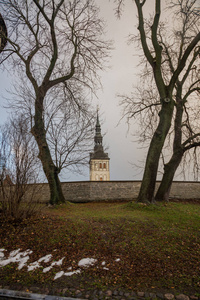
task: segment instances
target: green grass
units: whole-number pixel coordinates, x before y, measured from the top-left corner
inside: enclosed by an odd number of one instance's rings
[[[16,285],[18,279],[22,285],[45,285],[56,288],[64,286],[75,285],[79,288],[83,286],[89,289],[113,287],[137,290],[173,290],[195,294],[200,294],[200,205],[196,204],[172,202],[166,205],[153,205],[147,206],[135,203],[97,203],[61,205],[55,209],[45,208],[42,215],[37,219],[15,225],[3,223],[0,232],[1,248],[5,247],[9,251],[19,248],[33,250],[32,261],[39,259],[43,255],[54,253],[54,259],[57,260],[64,256],[66,257],[62,267],[57,267],[46,274],[38,271],[27,273],[25,268],[21,271],[17,270],[17,266],[0,268],[0,281],[5,285]],[[79,275],[62,278],[56,281],[52,280],[54,273],[72,266],[74,271],[77,267],[77,262],[84,257],[92,257],[97,259],[98,263],[93,267],[87,269]],[[104,270],[101,264],[104,260],[109,270]],[[120,258],[120,262],[116,263],[116,258]]]

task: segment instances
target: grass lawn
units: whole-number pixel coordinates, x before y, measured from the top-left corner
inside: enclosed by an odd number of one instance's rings
[[[42,291],[46,288],[52,293],[58,293],[63,288],[74,287],[78,289],[124,289],[138,291],[171,291],[179,293],[194,294],[200,295],[200,204],[172,202],[166,205],[154,205],[148,206],[132,203],[97,203],[60,205],[56,208],[43,208],[39,217],[16,224],[1,222],[0,235],[0,248],[5,250],[0,254],[0,261],[9,257],[11,251],[19,249],[23,251],[30,249],[29,259],[19,271],[19,261],[0,266],[0,286],[15,289],[37,287]],[[49,254],[53,255],[51,262],[40,261],[39,267],[28,271],[28,265]],[[78,266],[78,262],[84,258],[95,258],[95,263],[87,268]],[[62,265],[55,265],[48,272],[44,272],[45,268],[51,265],[52,261],[57,262],[62,260]],[[77,271],[81,272],[68,277],[65,273]],[[64,274],[55,280],[56,274]]]

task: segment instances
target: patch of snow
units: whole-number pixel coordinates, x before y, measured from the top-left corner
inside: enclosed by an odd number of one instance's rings
[[[28,272],[30,271],[34,271],[33,270],[40,267],[40,263],[39,265],[38,261],[36,261],[32,263],[26,268],[28,268]]]
[[[55,265],[59,266],[62,265],[63,261],[65,257],[64,257],[58,261],[53,263],[53,267]]]
[[[27,261],[30,259],[29,254],[33,253],[33,251],[29,249],[23,252],[22,252],[18,249],[11,251],[8,258],[5,258],[4,251],[7,251],[1,247],[0,252],[0,268],[5,266],[11,263],[18,263],[18,269],[20,270],[25,266],[27,266],[27,270],[30,271],[34,270],[34,269],[42,267],[41,262],[47,263],[51,261],[52,259],[52,254],[48,254],[48,255],[42,257],[36,261],[27,265]],[[62,276],[71,276],[75,274],[80,274],[82,270],[78,269],[72,272],[72,267],[68,267],[68,272],[61,271],[55,274],[54,281]],[[88,267],[94,265],[97,261],[97,259],[91,258],[83,258],[78,262],[78,266],[81,267]],[[61,266],[65,257],[64,257],[57,261],[54,261],[47,267],[43,269],[44,273],[49,271],[55,266]],[[102,264],[103,267],[106,263],[104,260]],[[110,269],[104,267],[105,271]]]
[[[7,259],[2,259],[2,255],[0,258],[0,267],[3,267],[11,263],[17,263],[19,264],[18,267],[19,270],[23,268],[26,264],[29,259],[29,254],[30,254],[33,252],[30,250],[29,249],[23,252],[20,252],[20,249],[18,249],[13,251],[12,251]]]
[[[41,267],[40,263],[43,262],[47,263],[48,262],[52,259],[52,255],[50,254],[49,254],[45,256],[40,258],[40,259],[32,263],[28,266],[28,271],[32,271],[37,268],[40,268]]]
[[[52,265],[43,269],[43,273],[49,272],[52,268]]]
[[[49,254],[39,259],[38,262],[45,262],[45,263],[49,262],[52,258],[52,254]]]
[[[17,255],[20,251],[20,249],[16,249],[18,250],[14,250],[10,252],[10,257],[13,257]]]
[[[29,259],[30,258],[28,254],[30,254],[34,251],[29,250],[25,250],[27,251],[24,251],[24,253],[20,253],[18,254],[19,256],[19,263],[18,270],[21,270],[27,263],[27,262]],[[25,257],[21,258],[21,256],[22,255]]]
[[[81,270],[78,269],[72,272],[66,272],[66,273],[63,271],[61,271],[57,273],[56,274],[54,278],[54,280],[55,280],[63,276],[72,276],[72,275],[81,273]]]
[[[109,270],[109,268],[103,267],[104,270]]]
[[[56,261],[52,262],[50,266],[43,269],[44,274],[45,273],[49,271],[54,267],[52,266],[58,266],[62,265],[63,261],[65,257],[64,257],[58,261]]]
[[[85,258],[81,259],[78,263],[78,266],[81,267],[88,267],[93,265],[98,261],[96,259],[90,258]]]
[[[64,271],[61,271],[57,273],[56,274],[54,278],[54,280],[55,280],[63,276],[64,275]]]
[[[0,259],[4,257],[4,253],[2,253],[6,250],[2,248],[1,250],[0,248]]]
[[[120,258],[115,259],[116,262],[119,262],[120,260]]]
[[[43,269],[43,273],[49,272],[52,268],[52,265],[50,265],[50,266]]]
[[[63,274],[66,276],[72,276],[72,275],[81,273],[81,270],[77,269],[77,270],[71,272],[67,272]]]

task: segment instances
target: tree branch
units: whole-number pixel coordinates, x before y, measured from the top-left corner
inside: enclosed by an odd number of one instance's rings
[[[142,7],[144,5],[145,1],[142,2],[144,3],[140,3],[140,0],[135,0],[135,1],[137,8],[138,12],[139,24],[138,29],[140,33],[142,46],[145,56],[150,64],[153,66],[154,62],[153,57],[151,54],[151,53],[147,44],[146,35],[144,28],[144,21]]]
[[[200,31],[194,38],[191,42],[186,49],[182,58],[181,58],[179,63],[170,81],[169,86],[170,90],[174,90],[173,89],[178,78],[178,77],[184,68],[187,60],[192,51],[200,40]]]
[[[188,76],[190,71],[191,71],[193,65],[196,60],[196,59],[200,54],[200,46],[198,46],[196,50],[194,52],[193,57],[190,62],[181,81],[181,82],[183,85],[186,80]]]

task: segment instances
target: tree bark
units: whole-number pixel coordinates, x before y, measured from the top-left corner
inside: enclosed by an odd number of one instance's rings
[[[172,156],[168,163],[164,166],[164,172],[161,183],[156,194],[155,199],[157,201],[167,201],[169,200],[169,196],[172,183],[175,173],[182,159],[184,152],[184,147],[182,147],[182,124],[183,108],[184,102],[182,98],[181,99],[182,93],[182,86],[178,80],[177,83],[176,104],[176,112],[174,124],[174,133],[173,152]]]
[[[169,196],[171,188],[171,187],[175,173],[180,163],[183,156],[184,151],[178,151],[172,155],[172,157],[169,162],[165,165],[164,170],[164,172],[161,183],[156,194],[155,199],[157,201],[164,201],[168,202],[169,200]]]
[[[154,195],[157,173],[160,156],[165,140],[171,125],[172,118],[174,106],[174,102],[171,98],[169,103],[162,103],[162,108],[160,112],[160,121],[151,141],[146,161],[145,169],[137,201],[145,203],[152,203],[154,200]]]
[[[43,116],[43,101],[44,97],[41,96],[37,98],[35,108],[35,115],[34,119],[35,121],[35,125],[33,126],[31,131],[35,138],[39,149],[39,157],[42,163],[43,169],[49,184],[50,192],[50,199],[49,203],[53,205],[65,202],[65,198],[62,191],[61,183],[58,176],[58,171],[52,159],[50,151],[47,142],[46,137],[46,133],[44,125]]]
[[[146,1],[135,0],[138,12],[139,23],[138,30],[139,28],[141,42],[144,54],[146,58],[153,70],[155,82],[161,99],[162,108],[159,114],[160,118],[158,126],[152,138],[149,148],[142,182],[138,198],[138,202],[151,203],[154,199],[154,193],[159,160],[162,149],[171,124],[174,105],[174,101],[172,98],[173,91],[175,87],[179,83],[178,79],[180,74],[187,64],[188,59],[193,50],[194,50],[200,39],[200,32],[188,43],[186,48],[183,53],[183,44],[181,44],[178,62],[175,69],[172,63],[170,65],[172,75],[168,85],[165,84],[163,73],[164,64],[163,63],[162,54],[163,48],[159,39],[158,38],[158,32],[159,20],[161,12],[161,0],[155,0],[155,11],[153,23],[151,27],[151,40],[154,51],[151,50],[147,42],[147,35],[145,31],[145,23],[143,15],[143,7]],[[178,129],[177,134],[175,128],[175,132],[178,138],[178,142],[174,138],[174,147],[173,151],[174,155],[179,152],[181,137],[181,130]],[[182,114],[180,114],[177,119],[177,126],[181,127]],[[182,82],[180,82],[180,88],[179,92],[181,93],[181,89],[184,82],[187,77],[183,77]],[[182,109],[182,102],[180,105],[180,109]],[[168,62],[172,62],[170,57]],[[189,71],[192,65],[190,65],[188,69]],[[188,71],[186,69],[186,75],[188,75]],[[174,174],[173,169],[171,174]],[[167,53],[167,57],[168,55],[170,52]]]

